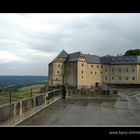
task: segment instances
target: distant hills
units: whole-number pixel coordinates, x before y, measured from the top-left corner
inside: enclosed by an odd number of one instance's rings
[[[15,87],[19,87],[17,88],[21,87],[34,84],[47,84],[48,80],[48,76],[4,76],[0,75],[0,87],[9,89],[10,88]]]

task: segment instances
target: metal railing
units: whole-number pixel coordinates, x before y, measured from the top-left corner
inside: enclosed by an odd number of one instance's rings
[[[28,98],[16,101],[11,102],[11,104],[7,104],[3,105],[0,106],[0,124],[3,125],[14,125],[26,119],[39,111],[53,103],[61,99],[61,89],[55,89],[55,90],[40,94],[40,95],[33,96]]]

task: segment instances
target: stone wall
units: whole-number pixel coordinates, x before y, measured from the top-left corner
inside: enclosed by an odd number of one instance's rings
[[[137,70],[137,65],[133,64],[135,65],[103,65],[103,83],[118,84],[138,84],[138,75],[139,71],[137,74],[138,68]]]
[[[14,104],[9,105],[11,104],[7,105],[5,105],[0,107],[0,123],[9,119],[13,117],[14,113]]]
[[[85,88],[87,89],[68,89],[68,96],[94,96],[92,97],[97,96],[95,97],[104,96],[115,96],[113,97],[117,96],[117,90],[102,90],[94,89],[96,90],[89,89]]]
[[[22,103],[22,111],[23,113],[29,110],[33,107],[33,98],[28,98],[30,99],[23,100]]]
[[[7,105],[0,106],[0,125],[13,125],[19,122],[24,120],[33,114],[37,113],[37,112],[51,104],[56,101],[60,99],[61,99],[61,91],[60,89],[56,89],[56,90],[51,91],[44,93],[43,93],[40,95],[39,95],[25,99],[15,102],[10,103],[12,104],[5,104]]]

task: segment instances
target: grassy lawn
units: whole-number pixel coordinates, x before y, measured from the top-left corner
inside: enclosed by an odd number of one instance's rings
[[[24,92],[18,91],[20,92],[13,92],[11,93],[11,97],[14,98],[21,99],[31,97],[29,90],[28,92]],[[10,93],[5,93],[1,96],[8,97],[10,96]]]
[[[11,97],[14,98],[21,99],[31,97],[31,90],[25,90],[21,89],[23,90],[19,89],[17,92],[13,92],[11,93]],[[40,89],[38,88],[34,89],[32,89],[32,93],[36,93],[40,92]],[[0,95],[4,97],[9,97],[10,95],[10,93],[4,93]]]
[[[25,86],[23,87],[18,89],[18,91],[14,92],[14,90],[11,94],[11,97],[17,99],[22,99],[26,98],[31,97],[31,86]],[[39,87],[35,88],[32,88],[32,95],[34,95],[36,93],[40,93],[41,92],[41,88],[37,88]],[[10,93],[9,92],[7,93],[0,94],[1,97],[10,97]]]

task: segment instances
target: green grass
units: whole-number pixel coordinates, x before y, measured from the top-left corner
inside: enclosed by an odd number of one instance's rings
[[[18,91],[14,92],[11,93],[11,97],[13,98],[22,99],[26,98],[31,97],[31,91],[30,86],[24,86],[26,87],[19,88]],[[32,88],[32,93],[40,93],[41,91],[41,89],[39,88]],[[7,93],[0,94],[0,96],[6,97],[10,97],[10,93],[9,92]]]
[[[14,98],[21,99],[31,97],[31,95],[29,91],[27,92],[23,92],[19,91],[21,92],[13,92],[11,93],[11,97]],[[10,95],[10,93],[5,93],[1,96],[9,97]]]

